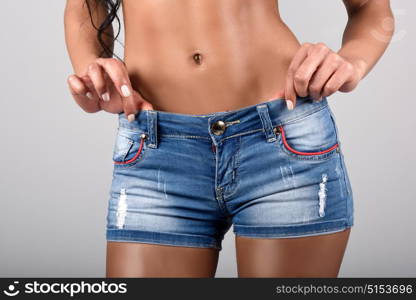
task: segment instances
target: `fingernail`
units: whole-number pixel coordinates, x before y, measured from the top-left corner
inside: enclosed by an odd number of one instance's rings
[[[87,92],[86,95],[89,99],[93,99],[93,96],[91,92]]]
[[[293,102],[289,100],[286,100],[287,107],[289,110],[293,110]]]
[[[128,117],[128,121],[131,122],[135,120],[135,115],[133,114],[129,114]]]
[[[121,88],[122,94],[123,92],[124,97],[129,97],[131,95],[129,87],[127,85],[123,85]]]
[[[103,94],[102,95],[102,99],[105,101],[109,101],[110,99],[109,93],[107,92]]]

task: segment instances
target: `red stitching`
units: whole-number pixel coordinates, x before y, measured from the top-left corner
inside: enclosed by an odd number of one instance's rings
[[[317,152],[304,152],[298,151],[294,149],[287,143],[283,127],[281,126],[279,126],[280,131],[282,136],[282,140],[286,148],[292,152],[301,155],[316,155],[323,154],[329,152],[338,147],[338,143],[337,143],[331,147],[325,150]]]
[[[134,157],[127,161],[123,162],[118,162],[114,161],[114,164],[127,164],[132,162],[135,161],[140,154],[142,150],[144,142],[144,138],[141,138],[141,140],[139,148],[137,152]]]

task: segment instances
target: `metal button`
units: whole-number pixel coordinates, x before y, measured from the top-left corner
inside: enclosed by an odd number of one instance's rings
[[[226,128],[226,125],[224,121],[220,120],[219,120],[212,124],[211,128],[212,132],[216,135],[220,135],[223,134]]]

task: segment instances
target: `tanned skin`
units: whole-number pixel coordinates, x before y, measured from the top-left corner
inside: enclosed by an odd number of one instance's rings
[[[277,98],[285,99],[289,109],[296,107],[296,95],[302,96],[311,95],[315,100],[334,93],[352,91],[374,66],[386,49],[394,32],[394,20],[389,0],[344,0],[348,18],[340,49],[330,49],[323,43],[300,43],[280,17],[277,0],[124,0],[122,6],[125,25],[125,51],[124,62],[114,58],[98,57],[101,50],[83,0],[67,0],[65,12],[65,29],[66,43],[74,71],[68,78],[68,86],[75,100],[84,111],[92,113],[102,110],[112,113],[124,112],[131,122],[138,110],[149,109],[188,114],[200,114],[237,109]],[[337,277],[350,233],[348,229],[341,232],[309,237],[271,239],[236,237],[238,277]],[[107,242],[106,277],[215,277],[218,259],[218,249],[197,248],[122,242]],[[94,16],[97,25],[105,18],[106,12],[102,7],[95,7]]]

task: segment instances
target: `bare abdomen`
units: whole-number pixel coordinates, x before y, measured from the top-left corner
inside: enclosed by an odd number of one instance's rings
[[[134,88],[158,110],[180,113],[199,114],[236,109],[270,99],[284,87],[284,80],[288,66],[299,45],[295,37],[280,19],[274,1],[218,0],[184,0],[180,1],[124,0],[125,32],[125,61]]]

